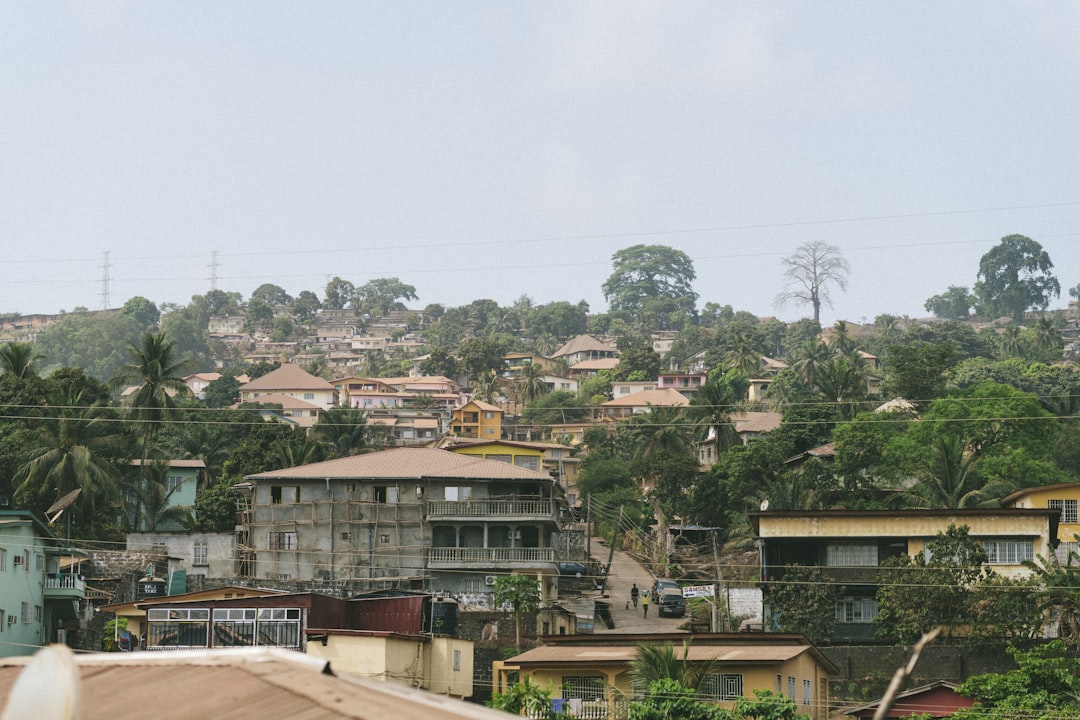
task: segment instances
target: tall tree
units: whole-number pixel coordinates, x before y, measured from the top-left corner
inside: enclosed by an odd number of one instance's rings
[[[42,358],[41,354],[36,353],[30,343],[14,342],[9,342],[0,345],[0,369],[5,374],[9,374],[19,378],[37,375],[36,362]]]
[[[979,313],[988,317],[1010,316],[1016,324],[1022,322],[1025,311],[1031,308],[1043,310],[1047,308],[1051,299],[1058,297],[1060,293],[1060,284],[1052,272],[1054,266],[1049,256],[1039,243],[1022,235],[1015,234],[1003,237],[999,244],[982,256],[974,291],[979,300]]]
[[[675,313],[692,318],[696,317],[697,293],[691,288],[696,275],[691,258],[683,252],[667,246],[641,244],[617,251],[612,255],[613,271],[601,288],[612,311],[626,311],[638,320],[661,329],[666,329],[670,323],[670,314]],[[667,304],[650,306],[650,301],[667,300]],[[653,317],[647,317],[651,310]]]
[[[388,442],[384,426],[370,425],[365,411],[353,408],[333,408],[323,412],[313,429],[316,436],[330,446],[337,457],[352,456],[377,450]]]
[[[783,260],[785,283],[786,289],[776,297],[775,303],[779,308],[791,303],[812,305],[813,311],[813,321],[820,325],[820,310],[822,306],[831,307],[830,292],[832,285],[846,291],[848,275],[850,271],[848,264],[837,247],[822,241],[813,241],[799,246],[793,254]]]
[[[541,598],[540,585],[535,577],[528,575],[507,575],[496,577],[493,588],[495,606],[510,605],[515,617],[515,645],[520,649],[520,620],[522,614],[533,613],[539,609]]]
[[[416,287],[406,284],[395,278],[378,278],[355,288],[353,305],[358,309],[369,314],[375,318],[384,317],[390,310],[399,309],[405,309],[404,300],[417,300]]]
[[[355,288],[352,283],[339,277],[335,277],[329,281],[325,289],[325,299],[324,306],[328,309],[340,310],[345,308],[348,304],[352,302],[355,294]]]
[[[291,305],[293,299],[282,287],[269,283],[265,283],[256,288],[252,293],[251,300],[256,301],[260,301],[271,307],[278,305]]]
[[[124,404],[143,424],[141,463],[144,482],[146,477],[148,455],[151,441],[163,421],[173,414],[177,406],[173,395],[189,395],[190,391],[183,378],[189,363],[176,360],[174,345],[164,333],[146,333],[139,346],[131,345],[128,352],[132,361],[121,367],[111,383],[118,388],[135,385],[136,389],[125,399]],[[135,527],[139,525],[137,517]]]
[[[519,396],[523,402],[528,403],[545,394],[549,391],[549,387],[544,378],[545,373],[542,367],[537,364],[530,363],[524,367],[520,375],[515,382]]]
[[[924,308],[937,317],[952,320],[960,320],[967,319],[976,300],[967,287],[957,286],[949,286],[945,292],[931,297],[924,304]]]

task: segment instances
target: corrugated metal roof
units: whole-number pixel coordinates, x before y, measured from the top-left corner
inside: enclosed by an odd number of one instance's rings
[[[549,475],[507,463],[431,448],[397,448],[378,452],[354,456],[246,476],[250,480],[271,479],[391,479],[444,478],[451,479],[552,481]]]
[[[684,395],[671,388],[646,390],[631,394],[602,403],[602,407],[644,407],[650,405],[656,407],[678,407],[689,406],[690,402]]]
[[[589,663],[593,664],[605,662],[631,663],[638,655],[638,647],[629,645],[615,646],[596,645],[576,646],[547,645],[539,647],[509,659],[507,664],[552,663]],[[719,662],[741,663],[785,662],[811,649],[809,645],[696,645],[692,644],[689,649],[689,660],[694,661],[706,661],[715,660]],[[682,658],[682,647],[676,647],[676,653]]]
[[[81,715],[82,720],[186,720],[190,718],[214,718],[218,720],[382,720],[390,716],[398,720],[478,719],[495,720],[512,716],[477,705],[399,685],[332,673],[328,663],[294,651],[258,648],[242,648],[222,650],[161,652],[79,654],[74,660],[80,673]],[[19,674],[31,659],[24,658],[0,658],[0,698],[8,698]]]
[[[280,367],[241,386],[239,391],[306,390],[334,390],[333,385],[326,381],[305,371],[298,365],[291,363],[285,363]]]

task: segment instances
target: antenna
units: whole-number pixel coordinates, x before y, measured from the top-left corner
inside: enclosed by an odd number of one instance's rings
[[[109,309],[110,303],[109,282],[110,280],[109,273],[111,265],[110,262],[110,252],[106,250],[103,254],[102,275],[102,289],[100,294],[101,300],[101,309],[105,310]]]
[[[209,266],[211,270],[210,279],[210,289],[212,291],[217,289],[218,271],[219,264],[217,259],[218,255],[218,251],[214,249],[211,253],[211,261]]]

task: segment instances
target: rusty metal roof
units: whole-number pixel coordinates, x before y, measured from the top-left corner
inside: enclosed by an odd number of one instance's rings
[[[250,480],[289,479],[443,479],[553,481],[549,475],[505,462],[484,459],[433,448],[396,448],[390,450],[348,457],[246,476]]]
[[[390,716],[398,720],[497,720],[513,717],[478,705],[394,684],[332,673],[329,663],[294,651],[264,648],[240,648],[222,650],[85,654],[74,657],[80,675],[81,715],[82,720],[185,720],[189,718],[214,718],[218,720],[382,720]],[[18,677],[31,658],[0,658],[0,699],[8,698]],[[62,687],[57,678],[49,677],[53,687]]]

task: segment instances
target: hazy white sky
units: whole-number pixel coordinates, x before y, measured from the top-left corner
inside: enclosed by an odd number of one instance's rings
[[[181,304],[210,289],[211,253],[217,251],[217,286],[246,295],[263,282],[319,293],[334,274],[359,284],[376,277],[396,277],[418,288],[419,302],[457,305],[485,296],[507,305],[524,292],[538,302],[587,300],[594,312],[606,309],[601,290],[613,251],[637,243],[671,244],[694,258],[700,299],[794,321],[809,308],[774,311],[771,301],[783,287],[780,259],[806,240],[837,244],[851,265],[851,283],[822,321],[871,319],[881,313],[924,315],[923,302],[951,284],[973,285],[980,256],[1010,232],[1031,236],[1049,252],[1063,289],[1080,282],[1080,4],[1057,2],[574,2],[139,2],[88,0],[0,4],[0,312],[47,312],[100,305],[105,251],[113,307],[134,295]]]

